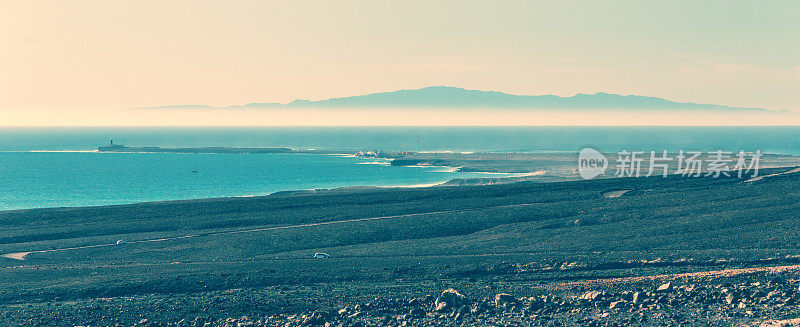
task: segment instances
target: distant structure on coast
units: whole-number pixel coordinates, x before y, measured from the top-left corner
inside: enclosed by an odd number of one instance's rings
[[[106,152],[119,151],[124,149],[125,147],[121,145],[114,145],[113,139],[110,139],[109,144],[108,146],[104,146],[98,147],[98,150],[102,152]]]

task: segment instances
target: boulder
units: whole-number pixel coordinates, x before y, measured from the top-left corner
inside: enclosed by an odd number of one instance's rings
[[[601,298],[604,293],[603,291],[589,291],[585,293],[578,297],[579,300],[583,300],[594,301],[600,298]]]
[[[435,310],[436,311],[454,310],[464,305],[469,304],[469,300],[463,295],[454,289],[447,289],[437,298],[434,304]]]
[[[626,301],[622,300],[618,301],[610,302],[609,309],[622,308]]]
[[[641,303],[645,296],[642,292],[638,292],[638,291],[634,293],[632,299],[632,303],[637,304]]]
[[[729,303],[729,305],[734,303],[737,302],[738,299],[733,295],[735,294],[730,293],[726,296],[725,301],[728,305]]]
[[[517,299],[509,294],[505,293],[500,293],[495,296],[494,301],[496,306],[506,306],[517,303],[518,301]]]
[[[655,291],[655,292],[660,293],[665,293],[670,292],[673,290],[673,286],[671,282],[667,282],[667,283],[660,285]]]

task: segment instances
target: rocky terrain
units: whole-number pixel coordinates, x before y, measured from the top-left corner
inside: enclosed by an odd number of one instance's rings
[[[396,294],[379,292],[372,294],[359,293],[356,288],[297,287],[283,287],[275,289],[217,291],[167,297],[154,295],[120,298],[105,298],[76,302],[59,302],[6,308],[2,315],[9,323],[25,325],[140,326],[447,326],[689,326],[799,326],[800,314],[800,265],[751,269],[731,269],[712,272],[653,276],[646,278],[623,278],[528,286],[524,296],[493,290],[507,286],[505,282],[496,280],[472,280],[472,285],[461,285],[465,290],[449,288],[437,293],[424,286],[412,291],[405,289]],[[280,307],[267,308],[262,305],[282,297],[294,297],[293,301],[305,301],[308,309],[282,312]],[[242,315],[226,315],[226,310],[241,311]],[[176,310],[178,317],[168,318],[171,310]]]
[[[42,209],[0,212],[0,326],[437,326],[442,325],[517,326],[522,325],[583,326],[780,325],[796,323],[800,317],[800,222],[795,218],[800,210],[800,170],[786,168],[762,172],[762,179],[653,177],[548,183],[521,182],[508,184],[408,189],[366,189],[282,194],[265,197],[196,200],[101,207]]]

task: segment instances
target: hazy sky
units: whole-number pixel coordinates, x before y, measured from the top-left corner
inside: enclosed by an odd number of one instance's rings
[[[123,108],[178,104],[232,105],[268,101],[287,102],[297,98],[320,99],[434,85],[446,85],[519,94],[552,94],[568,96],[578,93],[604,92],[656,96],[673,100],[800,111],[800,1],[292,1],[116,1],[112,0],[60,1],[1,1],[0,13],[0,125],[70,124],[104,115],[113,115]]]

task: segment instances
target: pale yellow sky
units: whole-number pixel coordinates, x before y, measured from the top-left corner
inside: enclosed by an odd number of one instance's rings
[[[132,113],[125,108],[180,104],[235,105],[253,102],[288,102],[296,98],[318,99],[438,85],[446,85],[519,94],[553,94],[565,96],[598,92],[655,96],[680,101],[800,111],[800,21],[800,1],[775,1],[735,3],[724,1],[578,1],[563,3],[552,1],[197,1],[144,1],[81,0],[75,1],[0,1],[0,125],[136,125],[208,124],[260,125],[256,114]],[[283,117],[286,121],[304,125],[301,117]]]

